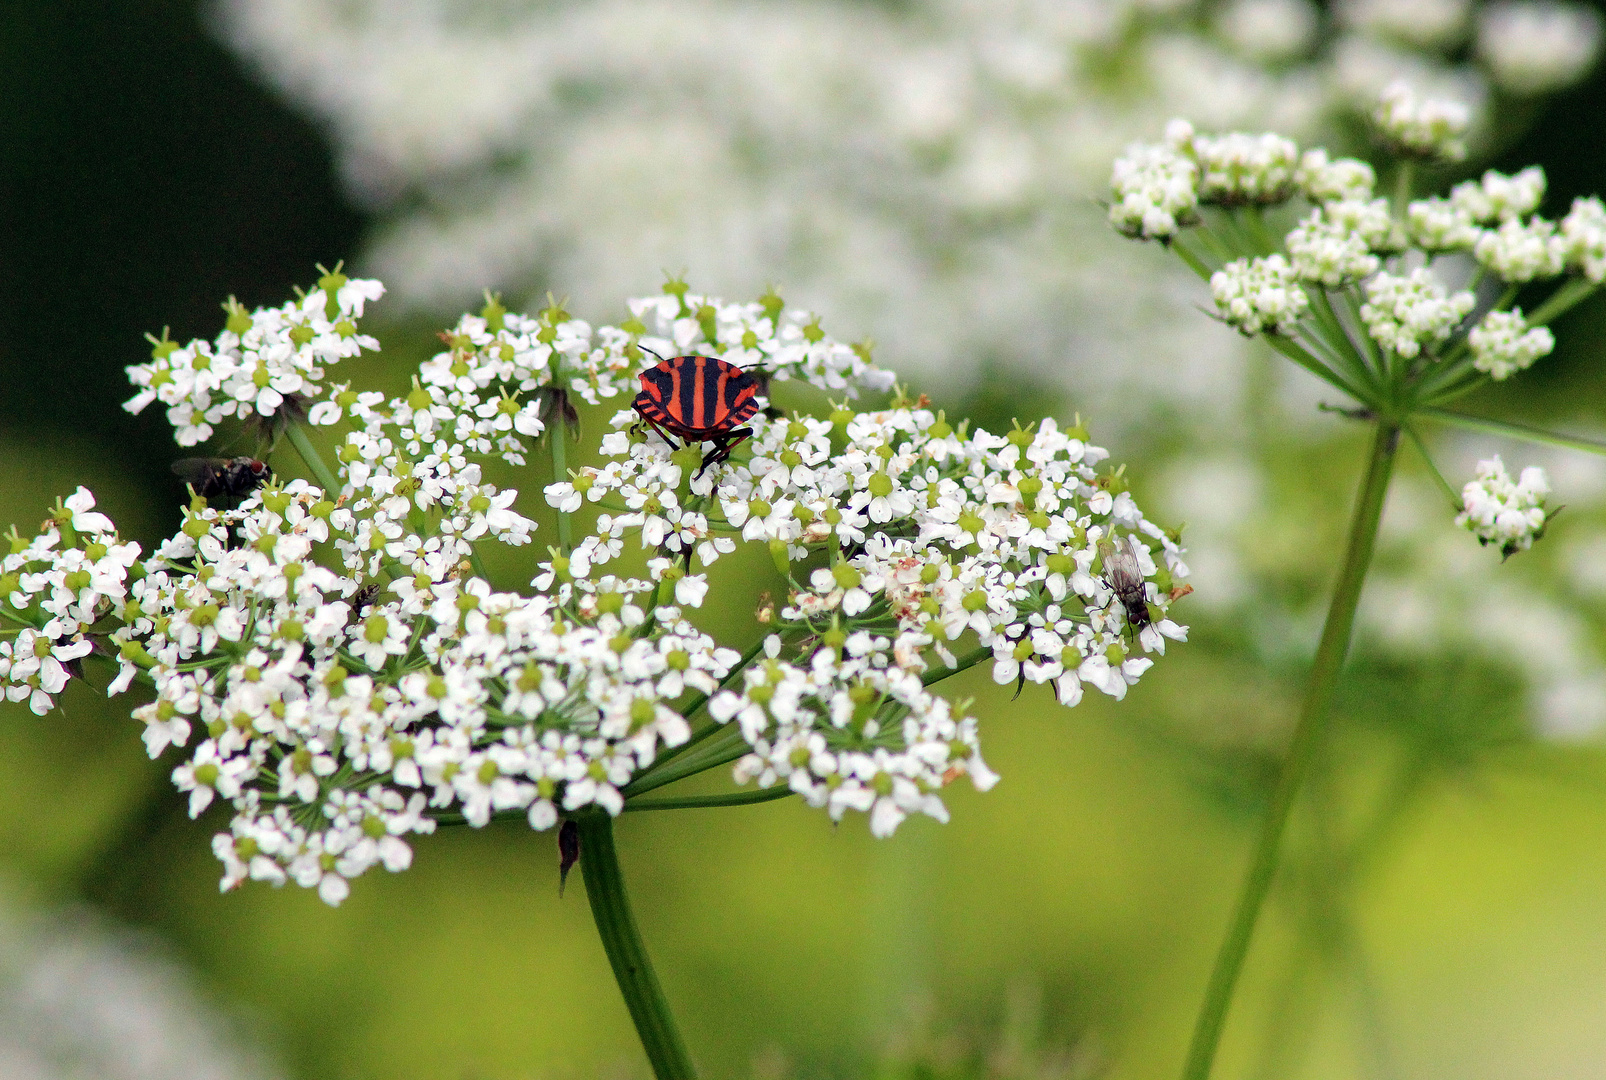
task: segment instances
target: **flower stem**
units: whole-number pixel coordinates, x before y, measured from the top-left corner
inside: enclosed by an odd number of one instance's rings
[[[657,1080],[694,1080],[696,1075],[638,931],[628,901],[614,843],[612,818],[605,811],[593,810],[575,815],[580,841],[580,864],[590,906],[608,959]]]
[[[300,424],[292,423],[285,428],[285,435],[330,499],[338,497],[344,485],[328,467],[312,444],[306,433]]]
[[[567,478],[566,453],[567,424],[560,409],[555,412],[553,426],[548,429],[548,434],[552,447],[553,471],[553,483],[563,483]],[[570,515],[560,508],[557,512],[557,531],[559,544],[565,555],[572,550],[572,541]]]
[[[797,794],[787,785],[734,793],[653,799],[637,799],[625,802],[624,812],[658,810],[709,808],[752,805],[781,799]]]
[[[956,659],[954,666],[934,669],[927,672],[922,676],[922,685],[929,686],[964,671],[993,656],[993,651],[990,647],[981,646]]]
[[[1417,414],[1447,425],[1493,435],[1600,455],[1606,455],[1606,444],[1599,441],[1564,435],[1517,423],[1467,415],[1436,407],[1424,407],[1417,410]]]
[[[1284,766],[1276,784],[1226,937],[1219,950],[1197,1021],[1183,1072],[1184,1080],[1207,1080],[1260,913],[1278,867],[1282,836],[1295,798],[1324,740],[1331,702],[1340,668],[1346,653],[1363,584],[1375,544],[1381,514],[1399,442],[1400,427],[1390,418],[1377,420],[1368,467],[1357,496],[1345,558],[1329,608],[1307,692]]]

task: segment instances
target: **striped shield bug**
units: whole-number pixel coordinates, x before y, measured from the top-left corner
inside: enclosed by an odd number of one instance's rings
[[[631,407],[674,448],[676,436],[686,443],[711,441],[714,447],[705,455],[696,476],[700,476],[710,466],[726,460],[737,445],[752,435],[752,429],[740,426],[760,411],[757,380],[750,374],[724,360],[697,354],[663,359],[640,374],[641,389]]]

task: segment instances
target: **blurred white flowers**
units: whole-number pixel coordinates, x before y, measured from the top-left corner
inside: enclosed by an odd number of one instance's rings
[[[1552,5],[1476,5],[1466,0],[1344,3],[1332,17],[1307,0],[1242,0],[1210,10],[1219,36],[1200,31],[1205,5],[1189,0],[1026,0],[1001,6],[943,0],[907,5],[670,0],[467,6],[444,0],[338,3],[321,0],[219,0],[218,23],[226,40],[292,98],[329,125],[350,190],[383,216],[363,265],[385,279],[402,303],[439,309],[458,306],[489,285],[527,296],[551,285],[591,310],[651,285],[649,270],[687,268],[714,291],[745,295],[778,278],[810,305],[896,346],[890,361],[930,382],[971,383],[977,357],[1075,391],[1079,403],[1109,414],[1183,403],[1231,409],[1243,384],[1232,339],[1200,332],[1165,290],[1127,290],[1136,256],[1111,240],[1091,203],[1118,148],[1180,111],[1215,129],[1270,129],[1301,139],[1339,115],[1369,109],[1382,85],[1404,77],[1419,97],[1467,100],[1474,154],[1488,85],[1521,65],[1454,61],[1474,24],[1500,24],[1505,55],[1551,56]],[[1164,161],[1118,192],[1129,227],[1159,237],[1191,208],[1168,193]],[[1595,41],[1575,36],[1571,79],[1588,68]]]
[[[268,1080],[281,1074],[202,993],[193,976],[148,941],[77,911],[45,915],[21,913],[8,902],[0,907],[0,1072],[9,1080]]]

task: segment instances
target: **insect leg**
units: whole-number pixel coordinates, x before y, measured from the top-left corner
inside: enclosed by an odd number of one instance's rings
[[[679,444],[676,443],[667,430],[656,421],[642,413],[642,419],[654,430],[661,436],[671,450],[679,449]]]
[[[710,466],[727,460],[735,448],[752,435],[752,428],[739,428],[731,431],[719,433],[712,438],[714,447],[705,457],[696,477],[700,477]]]

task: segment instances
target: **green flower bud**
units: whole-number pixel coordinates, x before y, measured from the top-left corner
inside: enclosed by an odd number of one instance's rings
[[[779,537],[773,537],[768,542],[768,547],[774,564],[778,572],[784,577],[790,572],[790,566],[788,549],[789,545],[785,540]]]
[[[860,572],[846,562],[838,564],[832,568],[832,574],[838,586],[844,589],[850,589],[858,586],[862,580]]]

